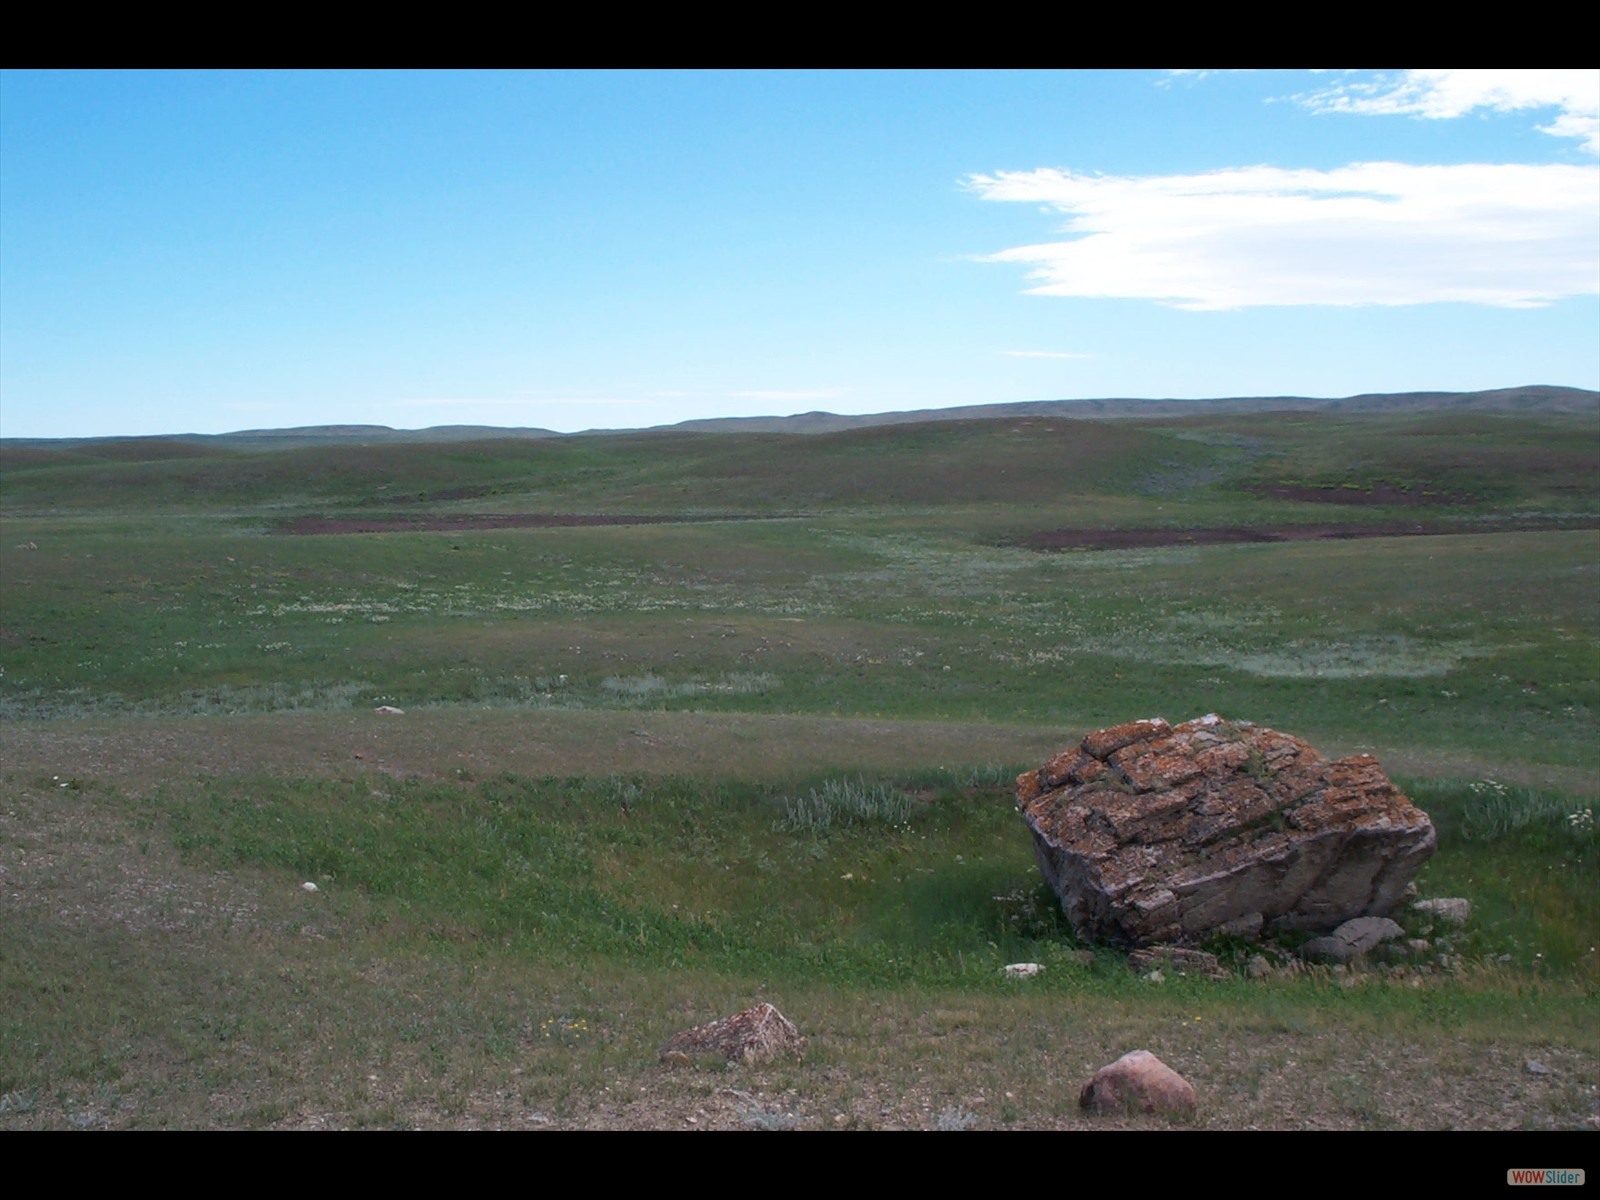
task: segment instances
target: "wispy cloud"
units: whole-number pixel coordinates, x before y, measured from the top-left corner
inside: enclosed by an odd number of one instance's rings
[[[1080,360],[1093,359],[1094,355],[1087,353],[1079,353],[1037,350],[1003,350],[998,352],[1004,356],[1016,358],[1050,359],[1057,360]]]
[[[1294,98],[1313,111],[1377,115],[1409,115],[1430,119],[1454,119],[1478,111],[1511,112],[1554,108],[1558,114],[1539,130],[1552,135],[1579,139],[1590,153],[1600,153],[1600,71],[1555,69],[1417,69],[1365,78],[1345,78],[1319,90]]]
[[[1600,290],[1600,235],[1594,216],[1600,205],[1600,171],[1571,165],[1412,165],[1376,162],[1323,171],[1256,166],[1189,175],[1106,176],[1051,169],[969,176],[965,185],[983,199],[1043,204],[1068,216],[1060,231],[1070,239],[1006,249],[981,260],[1029,265],[1034,295],[1147,299],[1185,310],[1218,310],[1291,305],[1404,305],[1449,301],[1525,309]]]

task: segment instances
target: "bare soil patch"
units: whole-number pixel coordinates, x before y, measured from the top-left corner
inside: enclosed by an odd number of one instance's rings
[[[1452,535],[1531,530],[1537,528],[1595,528],[1593,521],[1531,524],[1512,520],[1475,523],[1470,529],[1438,523],[1398,522],[1367,524],[1284,524],[1190,528],[1155,527],[1139,528],[1058,528],[1025,535],[1008,544],[1035,549],[1132,549],[1179,545],[1203,545]]]
[[[362,711],[6,723],[1,732],[7,773],[103,783],[136,793],[177,778],[285,773],[309,778],[370,774],[423,778],[482,778],[509,771],[534,777],[633,771],[659,775],[736,772],[744,778],[781,779],[828,770],[893,770],[910,764],[944,761],[953,745],[972,763],[1025,763],[1042,760],[1060,745],[1060,728],[981,723],[714,713],[515,709],[487,710],[464,707],[411,710],[403,717]]]
[[[1088,716],[1066,713],[1046,725],[666,711],[481,709],[459,706],[412,710],[402,717],[361,711],[260,713],[234,716],[112,718],[7,722],[0,729],[6,779],[70,780],[113,787],[135,796],[175,779],[282,774],[311,778],[369,775],[425,779],[490,777],[508,771],[532,777],[605,774],[618,770],[656,775],[711,773],[778,781],[828,771],[890,771],[948,760],[950,746],[960,746],[966,763],[1029,764],[1059,751],[1065,731],[1089,727]],[[1382,762],[1389,772],[1471,778],[1491,776],[1509,783],[1581,791],[1593,782],[1588,768],[1525,763],[1390,745],[1384,748]],[[1307,735],[1331,754],[1353,754],[1364,747],[1311,728]]]

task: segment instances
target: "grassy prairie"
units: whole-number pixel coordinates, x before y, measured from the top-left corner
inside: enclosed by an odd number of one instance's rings
[[[1565,1128],[1597,1113],[1600,886],[1592,811],[1600,800],[1600,440],[1590,422],[1558,415],[1288,415],[1111,423],[1035,419],[900,426],[822,435],[669,434],[253,452],[148,441],[0,451],[0,1127],[1100,1127],[1073,1107],[1092,1068],[1131,1048],[1154,1049],[1197,1084],[1202,1128]],[[1431,971],[1146,983],[1115,952],[1078,946],[1041,890],[1007,780],[1089,728],[1156,713],[1177,721],[1209,710],[1299,733],[1329,752],[1372,751],[1436,818],[1442,847],[1419,881],[1424,894],[1473,898],[1475,920]],[[658,1070],[653,1049],[673,1031],[769,998],[813,1036],[805,1061],[761,1070]],[[1408,520],[1427,535],[1045,553],[1014,543],[1047,528],[1389,527]],[[528,512],[768,518],[535,528],[425,528],[434,517]],[[299,516],[414,518],[414,532],[282,536]],[[1033,981],[1006,981],[999,967],[1022,959],[1047,966]],[[1415,1064],[1413,1083],[1387,1069],[1398,1055]]]

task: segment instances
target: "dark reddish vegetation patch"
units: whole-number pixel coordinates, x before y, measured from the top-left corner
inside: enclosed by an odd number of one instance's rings
[[[1517,522],[1502,521],[1475,523],[1471,528],[1410,522],[1361,525],[1311,524],[1196,528],[1060,528],[1027,534],[1008,544],[1032,549],[1127,549],[1179,545],[1200,545],[1373,538],[1515,531],[1528,529],[1581,528],[1593,527],[1593,522]]]
[[[1365,487],[1315,486],[1280,484],[1251,489],[1254,494],[1273,499],[1364,506],[1401,506],[1454,505],[1471,503],[1472,497],[1451,493],[1401,489],[1385,483],[1375,483]]]
[[[489,529],[632,525],[715,521],[773,519],[761,514],[683,515],[521,513],[517,514],[429,514],[412,517],[337,518],[303,517],[281,526],[274,532],[296,535],[306,535]]]

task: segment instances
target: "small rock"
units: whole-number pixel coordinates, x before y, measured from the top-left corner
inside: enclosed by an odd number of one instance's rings
[[[804,1053],[807,1042],[794,1025],[768,1002],[742,1012],[677,1034],[660,1048],[659,1055],[663,1063],[681,1065],[702,1054],[720,1054],[731,1062],[762,1063],[784,1056],[799,1056]]]
[[[1005,974],[1012,978],[1025,978],[1035,976],[1044,970],[1043,964],[1026,962],[1009,964],[1003,968]]]
[[[1383,942],[1403,937],[1404,929],[1390,918],[1365,916],[1344,922],[1334,930],[1334,935],[1353,948],[1357,954],[1371,949]]]
[[[309,893],[315,893],[320,890],[315,882],[307,881],[301,884],[302,890],[303,890]]]
[[[387,705],[383,705],[375,708],[373,712],[381,714],[400,715],[404,715],[404,710],[394,706]]]
[[[1537,1076],[1543,1076],[1555,1074],[1552,1069],[1538,1060],[1530,1059],[1523,1064],[1523,1068],[1526,1073]]]
[[[1299,952],[1302,958],[1317,961],[1344,963],[1365,954],[1383,942],[1404,936],[1404,930],[1395,922],[1387,918],[1373,917],[1360,917],[1342,923],[1329,935],[1310,940],[1301,947]]]
[[[1345,949],[1339,941],[1331,936],[1324,936],[1307,941],[1298,950],[1300,957],[1308,961],[1319,962],[1338,962],[1339,956],[1345,953]]]
[[[1227,972],[1222,969],[1216,956],[1208,952],[1176,946],[1153,946],[1135,950],[1129,954],[1128,961],[1129,967],[1137,972],[1147,972],[1153,969],[1166,968],[1181,974],[1195,974],[1218,980],[1227,978]]]
[[[1124,1113],[1135,1110],[1149,1113],[1190,1114],[1195,1110],[1196,1099],[1193,1086],[1149,1051],[1133,1051],[1099,1070],[1080,1093],[1080,1107],[1103,1113]]]
[[[1458,925],[1465,925],[1470,918],[1471,908],[1470,900],[1463,898],[1437,898],[1418,901],[1412,905],[1413,910],[1430,915],[1443,922]]]
[[[1252,979],[1262,979],[1271,974],[1271,965],[1264,956],[1257,954],[1250,956],[1245,965],[1245,974]]]

